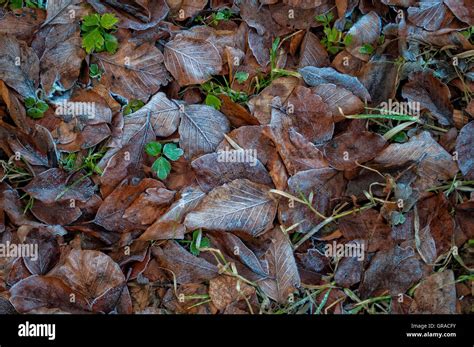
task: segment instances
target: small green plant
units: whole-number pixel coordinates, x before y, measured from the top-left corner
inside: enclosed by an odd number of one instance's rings
[[[225,8],[211,14],[210,19],[210,25],[216,26],[220,21],[223,21],[230,20],[233,14],[232,13],[230,9],[226,8]]]
[[[8,7],[12,10],[19,9],[26,7],[31,8],[45,9],[46,7],[46,1],[44,0],[24,0],[26,1],[20,0],[0,0],[0,6],[7,7]]]
[[[474,42],[474,26],[472,26],[467,29],[461,32],[462,35],[472,43]]]
[[[245,103],[248,101],[248,97],[247,93],[233,90],[225,77],[223,79],[223,83],[216,79],[207,82],[201,85],[201,89],[206,93],[206,97],[205,101],[206,105],[213,107],[219,110],[221,106],[221,102],[218,96],[223,94],[228,96],[233,102],[240,103]],[[246,73],[240,74],[236,73],[234,77],[240,84],[238,78],[242,81]],[[246,77],[248,79],[248,73]]]
[[[115,53],[118,47],[118,40],[112,33],[117,30],[117,24],[119,20],[114,14],[108,13],[102,14],[104,15],[94,14],[88,15],[83,18],[81,27],[82,39],[82,46],[86,51],[89,54],[93,52],[101,52],[106,51],[110,53]]]
[[[45,112],[49,109],[49,107],[47,103],[39,98],[40,97],[27,97],[25,100],[25,106],[27,110],[27,115],[32,118],[35,119],[39,119],[43,117]]]
[[[190,244],[190,251],[193,255],[198,256],[200,253],[200,249],[203,248],[208,248],[210,245],[210,240],[206,237],[202,237],[202,231],[200,230],[195,230],[192,235],[192,240]]]
[[[25,194],[19,198],[22,200],[28,197],[28,199],[23,211],[23,214],[25,214],[33,208],[34,204],[34,197],[31,196],[27,194]]]
[[[248,80],[249,77],[249,73],[241,71],[235,74],[235,81],[236,79],[238,83],[241,84]]]
[[[132,99],[128,104],[124,106],[123,113],[125,116],[133,113],[137,111],[145,105],[143,101],[138,99]]]
[[[361,48],[360,46],[359,52],[362,54],[372,55],[375,50],[375,48],[370,44],[364,44]]]
[[[230,20],[232,18],[233,14],[231,10],[227,8],[226,8],[216,11],[218,12],[213,12],[213,13],[206,17],[201,15],[196,17],[194,20],[195,22],[200,23],[206,25],[215,26],[219,24],[219,22],[224,21]]]
[[[334,15],[330,12],[329,13],[316,16],[315,19],[323,25],[323,31],[325,35],[323,39],[321,40],[321,44],[325,47],[330,54],[336,54],[347,46],[352,42],[352,36],[348,34],[345,34],[334,27],[331,27],[331,23],[334,19]]]
[[[163,146],[160,142],[153,141],[146,144],[145,149],[146,153],[153,157],[157,157],[157,158],[152,165],[152,169],[156,174],[159,179],[164,180],[166,179],[171,171],[171,164],[169,160],[173,161],[177,161],[184,153],[182,149],[178,148],[176,144],[172,143],[167,143]]]
[[[91,64],[89,67],[89,74],[90,78],[95,79],[101,80],[100,79],[101,77],[103,72],[99,67],[97,64]]]
[[[67,171],[75,171],[84,170],[87,175],[91,175],[95,173],[101,175],[103,170],[98,166],[98,162],[102,159],[106,152],[106,150],[102,149],[96,152],[95,147],[88,149],[87,155],[81,157],[76,153],[69,153],[64,156],[60,161],[62,167]]]

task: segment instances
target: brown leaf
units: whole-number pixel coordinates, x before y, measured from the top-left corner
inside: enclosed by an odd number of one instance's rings
[[[101,252],[93,250],[78,250],[72,249],[60,265],[48,274],[59,278],[74,290],[82,294],[88,301],[91,306],[95,304],[97,300],[104,300],[104,296],[114,294],[111,290],[118,287],[121,288],[125,283],[125,278],[118,264],[113,261],[110,257]],[[111,303],[106,307],[101,307],[101,311],[108,312],[114,308],[115,303]]]
[[[461,129],[456,142],[456,150],[458,157],[458,164],[461,171],[464,177],[469,180],[474,180],[474,122],[473,120]]]
[[[33,310],[41,308],[58,308],[65,311],[73,313],[84,313],[89,310],[88,303],[81,293],[75,291],[68,286],[60,278],[34,275],[20,281],[13,286],[10,290],[11,296],[10,301],[18,312],[22,313],[26,313]],[[71,295],[74,295],[76,301],[70,302]]]
[[[196,174],[197,181],[203,191],[208,192],[216,187],[240,178],[244,178],[256,183],[272,185],[272,181],[267,171],[261,162],[256,158],[255,153],[244,152],[246,150],[226,150],[204,155],[194,160],[191,165]]]
[[[47,274],[54,266],[58,262],[60,255],[60,250],[59,245],[55,237],[47,230],[39,228],[36,228],[29,231],[24,243],[29,245],[33,245],[33,247],[37,247],[38,252],[36,257],[23,257],[25,265],[32,274],[43,275]]]
[[[78,173],[72,175],[61,169],[56,168],[52,168],[41,173],[35,177],[30,182],[23,190],[31,196],[45,203],[53,203],[59,201],[64,201],[77,200],[85,203],[94,193],[94,188],[90,179],[82,174]]]
[[[184,107],[181,117],[181,122],[179,127],[180,139],[180,146],[184,151],[184,155],[187,159],[191,159],[206,153],[213,152],[229,130],[229,122],[223,114],[210,106],[204,105],[190,105]]]
[[[268,192],[270,187],[260,184],[254,183],[246,179],[238,179],[213,190],[205,197],[197,209],[187,215],[185,219],[185,226],[190,230],[201,228],[210,230],[236,232],[243,232],[255,237],[263,233],[271,228],[276,213],[277,203]]]
[[[193,84],[202,84],[221,71],[222,65],[222,60],[218,50],[211,42],[204,40],[200,40],[187,37],[181,35],[177,35],[174,40],[170,41],[165,45],[164,56],[165,65],[168,70],[178,82],[182,86]]]
[[[152,248],[152,253],[157,260],[160,266],[168,270],[169,277],[175,279],[177,283],[181,284],[192,283],[198,283],[210,280],[218,275],[218,268],[205,260],[197,257],[188,252],[174,241],[168,241],[166,244],[158,248],[156,247]]]
[[[298,70],[307,84],[313,87],[317,86],[321,84],[325,84],[330,83],[347,89],[363,100],[371,101],[370,95],[366,89],[356,77],[351,76],[339,73],[331,67],[327,67],[319,68],[312,66],[307,66]]]
[[[334,124],[332,114],[322,98],[314,93],[308,88],[300,86],[297,86],[293,91],[287,101],[287,112],[292,120],[292,123],[297,131],[305,137],[310,142],[317,144],[323,143],[331,139],[334,131]]]
[[[317,168],[329,166],[322,153],[314,144],[310,142],[303,136],[296,131],[292,126],[292,122],[289,116],[283,110],[277,96],[273,104],[272,116],[271,123],[265,127],[263,132],[265,136],[272,140],[286,167],[289,174],[292,175],[299,171],[307,170]]]
[[[261,289],[271,298],[282,304],[288,303],[290,296],[300,285],[300,279],[292,247],[287,235],[284,234],[279,228],[275,228],[269,235],[272,239],[272,243],[264,257],[268,263],[270,273],[269,278],[258,282]]]
[[[444,4],[450,9],[459,20],[466,23],[470,26],[474,26],[474,2],[471,0],[444,0]]]
[[[456,162],[452,160],[452,156],[443,149],[432,137],[429,132],[425,131],[411,138],[409,142],[402,144],[392,144],[385,149],[375,158],[374,162],[382,165],[387,168],[405,165],[416,164],[418,175],[414,186],[422,191],[438,184],[438,182],[452,178],[458,171]]]
[[[386,249],[391,247],[393,242],[390,237],[391,229],[379,212],[373,209],[369,209],[359,213],[350,215],[340,219],[339,226],[341,232],[345,239],[349,240],[364,239],[367,252],[374,252],[380,249]]]
[[[282,78],[275,79],[270,86],[266,87],[259,95],[249,100],[248,107],[256,119],[262,124],[267,124],[271,121],[271,116],[272,106],[271,108],[272,101],[275,96],[280,96],[282,103],[285,103],[287,99],[299,82],[298,78],[292,77],[280,77]]]
[[[51,93],[53,88],[53,84],[57,83],[66,90],[72,89],[79,76],[82,62],[86,56],[86,52],[81,47],[82,41],[79,35],[80,33],[78,24],[76,24],[77,30],[74,35],[69,36],[67,40],[57,42],[55,46],[46,50],[40,60],[41,74],[41,83],[47,95]]]
[[[99,66],[104,72],[100,82],[113,92],[129,100],[134,99],[148,100],[150,96],[155,94],[161,86],[166,86],[171,79],[163,64],[164,59],[163,55],[159,49],[149,43],[145,43],[139,46],[134,45],[129,41],[121,42],[117,52],[113,55],[106,53],[93,54]]]
[[[402,96],[412,102],[419,102],[422,109],[428,109],[436,118],[441,125],[451,125],[453,122],[453,107],[450,101],[451,95],[448,87],[429,72],[418,72],[410,75],[410,81],[402,87]]]
[[[339,170],[350,170],[357,167],[357,163],[362,164],[376,157],[379,152],[385,147],[386,143],[385,139],[381,136],[375,133],[364,131],[359,133],[353,132],[347,132],[336,137],[324,146],[324,153],[331,166]]]
[[[135,30],[145,30],[155,26],[168,15],[169,9],[166,0],[154,0],[153,2],[145,1],[139,1],[124,3],[116,1],[108,1],[104,4],[102,1],[96,0],[86,0],[99,14],[110,13],[114,13],[119,19],[118,26],[122,28],[127,28]]]
[[[0,37],[0,41],[2,44],[0,47],[0,80],[3,80],[7,85],[15,90],[24,97],[34,97],[36,94],[36,90],[39,80],[39,60],[35,52],[22,41],[18,41],[14,36],[2,34]]]
[[[409,7],[407,11],[408,11],[408,19],[413,23],[429,31],[435,31],[447,25],[451,22],[453,18],[453,14],[449,11],[442,0],[435,0],[433,1],[423,1],[418,3],[419,7]]]
[[[52,0],[47,2],[47,8],[46,6],[47,13],[47,17],[42,26],[49,24],[70,24],[75,21],[76,15],[79,19],[84,14],[84,10],[81,10],[81,0]],[[70,11],[74,11],[75,16],[71,18]]]
[[[255,295],[255,289],[251,286],[239,280],[234,277],[222,275],[210,280],[209,285],[209,295],[213,303],[219,311],[223,311],[231,304],[245,299],[249,300],[251,296]]]
[[[355,256],[350,257],[346,257],[342,258],[337,267],[334,277],[334,279],[338,285],[343,287],[348,288],[361,281],[363,270],[363,260],[362,260]],[[362,240],[354,240],[347,243],[347,245],[353,245],[362,249],[366,250],[365,242]]]
[[[126,232],[134,228],[140,227],[141,222],[135,219],[129,220],[125,217],[128,208],[134,205],[132,204],[137,204],[144,199],[141,195],[150,188],[162,188],[164,187],[162,183],[154,179],[146,178],[138,182],[136,178],[131,178],[123,180],[121,183],[104,201],[97,212],[94,222],[99,225],[110,231],[122,232]],[[153,217],[146,216],[147,219],[153,221]],[[148,212],[153,215],[153,208]]]
[[[361,82],[368,90],[371,96],[372,104],[378,106],[383,102],[395,98],[396,91],[399,74],[398,68],[396,65],[389,62],[389,58],[383,56],[379,58],[373,58],[367,63],[365,65],[360,73],[359,78]]]
[[[415,256],[415,251],[411,246],[402,247],[397,245],[393,248],[379,251],[372,259],[368,268],[365,272],[362,282],[359,289],[362,297],[367,298],[372,296],[379,292],[388,290],[390,294],[395,296],[401,293],[405,293],[411,286],[419,281],[422,277],[422,271],[421,264]]]
[[[186,214],[196,208],[205,195],[199,188],[193,186],[184,188],[180,195],[179,199],[176,200],[163,215],[158,218],[153,224],[146,229],[144,233],[140,236],[140,240],[148,241],[149,240],[174,239],[181,239],[184,237],[185,229],[182,223]]]
[[[32,207],[31,212],[37,219],[46,224],[57,225],[68,225],[76,221],[82,214],[81,209],[76,206],[72,206],[68,201],[62,202],[48,203],[44,203],[39,200],[35,200]],[[54,210],[54,214],[50,212]]]
[[[270,140],[262,134],[263,127],[259,126],[242,126],[231,131],[228,135],[231,139],[237,143],[242,149],[247,150],[255,150],[257,155],[258,160],[263,164],[266,165],[268,161],[271,154],[275,152],[275,148],[272,145]],[[225,150],[231,147],[228,141],[225,139],[217,146],[217,151]]]
[[[167,2],[170,7],[171,13],[175,16],[177,21],[183,21],[191,17],[193,17],[202,10],[207,4],[209,0],[168,0]]]
[[[325,49],[320,42],[316,35],[308,31],[305,36],[301,45],[300,52],[300,58],[298,67],[312,66],[321,67],[329,65],[329,59],[328,54]]]
[[[45,19],[45,14],[43,10],[23,7],[20,13],[16,12],[6,12],[0,19],[0,34],[10,34],[21,40],[28,41],[33,37],[34,32],[38,30],[38,29]]]
[[[129,142],[119,149],[114,151],[109,150],[110,154],[105,159],[105,168],[103,168],[103,173],[100,178],[101,186],[101,192],[103,197],[108,196],[122,180],[129,176],[139,176],[143,175],[142,170],[142,165],[144,164],[145,158],[144,146],[151,141],[156,139],[151,122],[151,115],[149,112],[143,125],[135,134],[131,136]]]
[[[332,114],[334,121],[337,122],[346,119],[344,115],[352,115],[357,114],[363,110],[364,110],[364,103],[360,99],[347,89],[337,86],[334,84],[322,84],[311,88],[314,94],[319,95],[328,106]],[[338,108],[341,108],[344,114],[342,116]]]
[[[168,99],[164,93],[159,92],[153,96],[148,103],[137,111],[124,117],[124,121],[123,136],[121,140],[123,145],[127,144],[130,140],[143,126],[149,120],[149,121],[154,132],[157,137],[166,137],[172,135],[177,130],[180,118],[180,114],[179,105],[173,101]]]
[[[446,271],[434,273],[422,281],[415,291],[414,294],[414,300],[410,307],[409,313],[422,314],[454,314],[458,313],[456,307],[456,291],[454,274],[452,270],[444,270]]]
[[[347,33],[347,35],[351,35],[352,41],[346,48],[352,55],[362,60],[367,61],[370,59],[370,56],[366,54],[360,53],[360,48],[366,44],[370,44],[371,46],[375,46],[380,36],[381,31],[382,27],[382,23],[381,19],[377,13],[373,12],[369,12],[369,13],[361,17],[350,29]]]
[[[227,259],[232,259],[236,267],[239,274],[250,280],[255,280],[264,278],[268,276],[268,264],[258,256],[257,257],[258,252],[251,249],[238,237],[231,233],[225,233],[217,231],[207,232],[206,235],[210,238],[212,247],[219,249]]]
[[[307,199],[312,192],[313,196],[312,206],[320,213],[324,215],[330,215],[333,209],[339,202],[345,188],[345,182],[342,173],[330,168],[323,168],[297,172],[298,173],[288,179],[288,188],[290,193],[300,199],[302,194]],[[279,206],[279,219],[281,224],[287,228],[295,224],[300,223],[295,230],[302,233],[308,232],[314,226],[323,221],[317,215],[306,206],[302,206],[297,202],[283,201]]]

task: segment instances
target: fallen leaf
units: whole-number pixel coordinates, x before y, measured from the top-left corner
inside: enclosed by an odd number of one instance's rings
[[[260,287],[265,293],[267,295],[281,304],[286,304],[290,301],[290,296],[300,285],[300,279],[291,244],[288,238],[279,228],[275,228],[270,235],[272,242],[265,256],[269,267],[269,278],[259,282]]]
[[[117,52],[113,55],[106,53],[98,53],[93,55],[99,66],[104,72],[100,82],[116,94],[120,95],[128,100],[135,99],[147,100],[150,96],[155,94],[161,86],[166,86],[171,79],[163,64],[164,60],[163,55],[159,49],[148,43],[137,46],[128,41],[120,44]]]
[[[218,50],[211,42],[204,40],[200,40],[178,35],[176,38],[165,45],[164,56],[164,62],[166,67],[181,86],[203,83],[210,79],[212,75],[216,75],[221,71],[222,65],[222,60]]]
[[[185,221],[185,225],[189,231],[200,228],[225,232],[243,232],[255,237],[263,233],[271,228],[276,213],[277,203],[269,194],[269,187],[261,184],[254,183],[246,179],[238,179],[214,189],[205,197],[197,208],[186,216]]]
[[[324,146],[324,154],[332,167],[338,170],[348,170],[356,168],[358,164],[362,164],[376,157],[378,153],[382,151],[386,144],[386,142],[383,137],[375,133],[365,131],[360,133],[350,132],[345,133],[334,138]]]
[[[223,140],[224,136],[229,130],[229,122],[225,116],[220,112],[211,107],[204,105],[189,105],[184,107],[181,117],[181,122],[179,126],[180,140],[180,146],[184,151],[184,155],[186,159],[191,159],[203,154],[209,153],[214,151],[219,143]]]
[[[410,307],[409,313],[424,314],[457,314],[456,303],[456,291],[454,274],[452,270],[443,270],[445,271],[435,273],[423,280],[414,292],[414,300]]]
[[[412,75],[409,82],[402,87],[402,96],[412,102],[419,102],[422,109],[427,109],[435,116],[439,123],[443,125],[451,125],[453,122],[453,107],[451,104],[450,99],[451,95],[448,87],[440,81],[429,72],[419,72]]]
[[[456,145],[456,150],[458,158],[458,164],[461,171],[464,177],[469,180],[474,180],[474,121],[471,121],[462,128],[457,138]]]

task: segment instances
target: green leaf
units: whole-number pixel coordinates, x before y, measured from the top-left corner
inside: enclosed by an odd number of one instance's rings
[[[211,94],[206,95],[205,104],[214,108],[217,110],[220,110],[221,104],[221,103],[220,99],[215,96]]]
[[[86,51],[88,54],[94,51],[94,49],[98,48],[98,51],[104,44],[104,39],[101,34],[98,28],[97,28],[86,34],[83,38],[82,45],[82,47],[86,49]]]
[[[90,27],[98,26],[100,23],[100,16],[97,14],[92,14],[84,17],[82,23],[83,26]]]
[[[365,54],[370,55],[374,52],[374,47],[370,44],[365,44],[361,47],[360,47],[359,51],[361,54]]]
[[[39,100],[36,105],[37,108],[43,113],[47,111],[49,107],[47,103],[41,100]]]
[[[237,82],[241,84],[246,81],[249,77],[249,73],[241,71],[235,74],[235,78],[237,81]]]
[[[143,101],[138,99],[132,99],[129,104],[134,111],[135,112],[137,111],[145,105]]]
[[[395,225],[403,224],[405,222],[406,218],[401,212],[395,211],[394,211],[391,216],[392,224]]]
[[[201,232],[200,230],[195,230],[193,233],[193,237],[192,241],[190,245],[190,251],[193,255],[198,256],[200,253],[200,248],[206,248],[210,246],[210,240],[206,237],[201,237],[201,239],[199,247],[198,248],[197,241],[198,237]]]
[[[36,99],[33,97],[27,97],[25,100],[25,105],[27,108],[31,108],[35,106],[36,104]]]
[[[42,113],[38,108],[31,108],[27,110],[27,115],[32,118],[35,119],[39,119],[43,117],[44,115],[43,111]]]
[[[10,3],[10,8],[13,9],[21,9],[23,6],[23,1],[21,0],[11,0]]]
[[[392,139],[394,139],[392,140],[399,143],[403,143],[408,141],[408,137],[406,133],[402,131],[402,132],[397,133]]]
[[[169,174],[171,171],[171,165],[169,161],[165,158],[164,157],[160,157],[153,163],[152,168],[152,170],[157,173],[158,178],[162,180],[166,179]]]
[[[116,37],[110,34],[106,33],[104,33],[105,45],[107,52],[111,53],[115,53],[118,48],[118,41]]]
[[[145,149],[146,153],[152,156],[157,156],[161,154],[162,146],[159,142],[153,141],[151,142],[150,142],[145,145]]]
[[[347,46],[351,44],[352,42],[352,35],[348,34],[346,34],[344,38],[344,41],[343,42],[345,46]]]
[[[100,19],[100,25],[105,29],[109,30],[114,28],[115,24],[117,24],[119,20],[118,19],[114,14],[108,13],[106,13],[102,15]]]
[[[163,150],[163,154],[168,158],[173,161],[177,161],[184,153],[184,151],[180,148],[178,148],[176,144],[172,143],[167,143],[166,145],[165,143]]]
[[[91,64],[89,68],[90,74],[97,75],[99,73],[99,69],[97,64]]]

